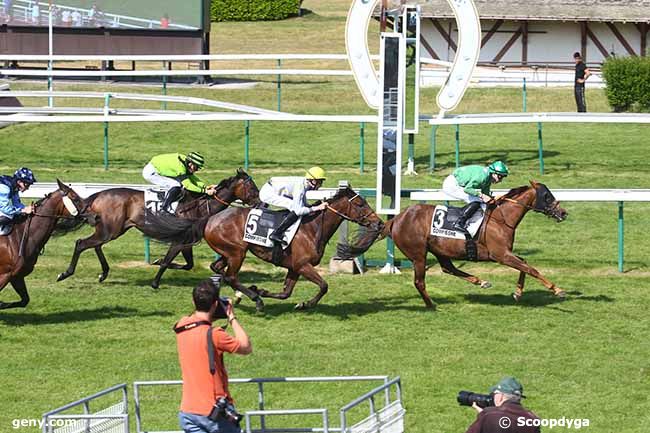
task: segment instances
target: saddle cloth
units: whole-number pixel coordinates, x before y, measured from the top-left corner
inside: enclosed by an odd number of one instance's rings
[[[155,187],[147,188],[144,192],[144,198],[145,208],[154,214],[158,214],[162,207],[165,195],[167,191],[166,189],[157,186]],[[178,203],[179,202],[175,202],[171,204],[171,209],[172,213],[175,213]]]
[[[437,205],[434,210],[431,225],[430,235],[435,236],[448,238],[466,240],[465,234],[454,230],[453,225],[455,221],[457,221],[461,214],[463,208],[449,207],[442,205]],[[482,203],[481,209],[476,211],[468,221],[466,227],[471,236],[475,237],[477,232],[480,227],[484,217],[486,205]]]
[[[285,217],[288,211],[274,211],[267,209],[251,209],[247,218],[244,233],[243,240],[250,243],[266,247],[274,247],[274,242],[269,240],[269,236],[272,232],[282,221]],[[290,244],[299,227],[302,217],[300,217],[295,223],[286,230],[283,236],[282,248],[286,249]]]

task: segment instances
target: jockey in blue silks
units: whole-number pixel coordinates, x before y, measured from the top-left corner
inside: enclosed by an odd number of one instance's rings
[[[16,217],[22,214],[29,214],[34,211],[31,205],[27,206],[23,205],[20,200],[19,193],[27,190],[36,180],[31,170],[23,167],[17,170],[13,176],[0,176],[0,226],[15,223]]]

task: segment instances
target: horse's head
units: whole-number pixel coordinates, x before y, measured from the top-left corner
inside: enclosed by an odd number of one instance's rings
[[[535,211],[540,212],[554,219],[558,222],[562,222],[567,218],[568,214],[566,210],[560,207],[559,203],[548,188],[544,184],[533,181],[529,181],[535,192],[535,202],[532,208]]]
[[[244,203],[252,206],[256,205],[260,202],[259,197],[259,190],[252,178],[243,170],[240,167],[237,171],[236,175],[223,181],[219,184],[218,188],[223,188],[228,190],[234,199],[239,199]]]
[[[56,212],[58,216],[68,216],[77,217],[85,208],[84,200],[70,187],[57,179],[58,190],[61,195],[61,200],[62,206],[57,206]]]
[[[384,223],[377,215],[364,198],[362,197],[348,186],[340,188],[334,196],[326,201],[330,207],[339,213],[339,215],[362,226],[366,227],[373,231],[381,231]]]

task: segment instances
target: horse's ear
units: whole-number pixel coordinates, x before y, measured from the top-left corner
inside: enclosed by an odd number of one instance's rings
[[[529,180],[530,185],[534,188],[536,189],[538,187],[539,183],[537,181],[530,179],[532,180]]]
[[[66,185],[59,179],[57,177],[56,181],[57,181],[58,188],[63,191],[68,191],[70,188]]]
[[[237,170],[237,176],[239,177],[243,177],[248,176],[246,172],[240,167]]]

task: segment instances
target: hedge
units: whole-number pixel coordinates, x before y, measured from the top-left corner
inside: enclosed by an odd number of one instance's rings
[[[211,7],[212,21],[249,21],[272,20],[280,20],[299,13],[300,7],[302,0],[212,0]]]
[[[650,111],[650,57],[610,57],[605,62],[602,69],[603,75],[606,85],[606,93],[608,101],[613,110],[617,112],[630,111]]]

